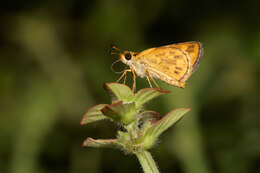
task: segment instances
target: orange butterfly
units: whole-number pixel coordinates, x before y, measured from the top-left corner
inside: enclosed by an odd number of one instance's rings
[[[113,45],[112,50],[113,52],[110,54],[115,54],[117,49],[119,55],[122,62],[130,67],[130,69],[125,70],[117,82],[119,82],[124,76],[124,84],[126,79],[126,72],[132,72],[133,78],[133,89],[135,92],[136,84],[136,75],[142,78],[146,77],[146,78],[151,88],[152,86],[151,81],[155,84],[157,88],[160,88],[156,82],[154,78],[157,78],[171,85],[183,88],[185,87],[185,82],[196,69],[200,61],[200,57],[202,56],[203,52],[202,44],[200,42],[191,42],[187,42],[174,44],[158,47],[147,49],[139,53],[130,51],[121,51]]]

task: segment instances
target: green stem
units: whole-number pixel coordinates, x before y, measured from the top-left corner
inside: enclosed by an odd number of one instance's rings
[[[159,171],[156,164],[151,155],[148,151],[143,151],[135,153],[145,173],[159,173]]]

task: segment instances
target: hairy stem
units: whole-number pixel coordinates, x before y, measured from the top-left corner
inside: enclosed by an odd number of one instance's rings
[[[142,152],[137,152],[136,155],[145,173],[159,173],[159,171],[156,164],[151,155],[148,151],[140,151]]]

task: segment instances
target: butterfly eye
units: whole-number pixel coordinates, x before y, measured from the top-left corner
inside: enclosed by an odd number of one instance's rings
[[[130,60],[132,56],[131,55],[130,53],[126,53],[125,55],[125,59],[128,60]]]

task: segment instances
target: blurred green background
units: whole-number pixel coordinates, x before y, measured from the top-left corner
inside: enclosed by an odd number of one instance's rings
[[[116,81],[120,76],[111,71],[110,66],[117,58],[108,54],[110,44],[114,44],[124,50],[140,51],[152,47],[187,41],[201,41],[204,46],[204,54],[198,69],[187,82],[187,86],[184,90],[159,82],[162,88],[172,90],[171,94],[156,99],[147,105],[147,109],[155,110],[163,115],[174,108],[191,107],[192,111],[175,126],[162,135],[152,153],[162,173],[235,173],[260,172],[260,77],[260,1],[255,0],[243,1],[191,1],[171,0],[163,1],[155,0],[145,1],[133,0],[129,1],[111,0],[80,0],[24,1],[15,0],[1,2],[0,11],[0,96],[0,173],[122,173],[143,172],[135,156],[126,156],[120,151],[109,149],[82,148],[81,144],[86,137],[101,138],[114,138],[118,127],[108,121],[94,123],[86,126],[79,125],[83,112],[95,104],[111,102],[103,89],[103,83]],[[138,78],[136,88],[148,87],[147,81]]]

